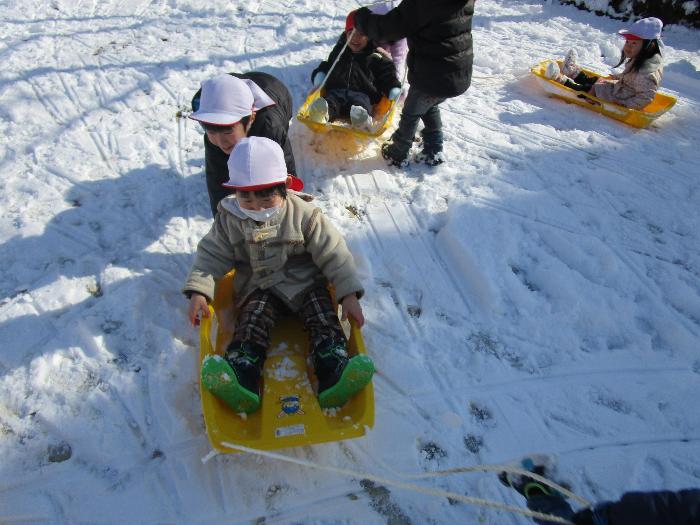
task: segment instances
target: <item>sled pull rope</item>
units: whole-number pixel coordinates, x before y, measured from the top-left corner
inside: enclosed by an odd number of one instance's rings
[[[346,37],[346,41],[343,47],[336,57],[335,60],[326,74],[320,86],[317,88],[320,94],[327,81],[330,77],[332,72],[336,66],[347,47],[350,40],[353,36],[355,32],[354,26],[352,30],[348,37]]]
[[[345,476],[360,479],[365,479],[379,483],[433,496],[447,498],[473,505],[497,509],[546,521],[568,525],[575,525],[570,521],[554,515],[538,512],[485,499],[418,485],[412,483],[384,478],[379,476],[337,467],[325,465],[272,452],[260,450],[230,443],[222,442],[221,444],[232,449],[307,467],[331,472]],[[570,495],[587,506],[591,505],[587,501],[574,495],[563,487],[531,472],[506,466],[492,465],[460,468],[414,476],[415,478],[434,477],[444,476],[460,472],[479,471],[506,471],[528,476],[541,482],[565,495]]]

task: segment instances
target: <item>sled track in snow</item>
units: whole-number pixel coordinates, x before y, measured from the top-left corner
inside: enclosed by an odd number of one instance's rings
[[[445,107],[446,111],[465,119],[477,125],[495,133],[512,134],[516,135],[522,140],[536,147],[561,146],[569,150],[575,150],[587,156],[596,156],[589,161],[596,166],[613,172],[617,175],[623,177],[651,195],[656,195],[644,185],[640,184],[638,177],[630,175],[630,172],[641,173],[653,180],[659,179],[659,174],[651,170],[643,163],[634,164],[633,169],[621,170],[619,166],[619,162],[613,154],[603,151],[592,152],[571,140],[530,128],[523,130],[516,126],[507,124],[485,115],[479,115],[478,119],[466,112],[456,109],[453,105]],[[618,142],[620,137],[595,131],[606,142]],[[672,167],[668,168],[677,176],[685,176],[685,173]],[[474,143],[483,147],[488,147],[483,143],[475,141]],[[637,131],[637,133],[652,133],[652,131]],[[634,130],[630,129],[629,133],[631,137]],[[509,156],[511,154],[496,150]],[[532,137],[541,137],[539,141]],[[468,138],[462,137],[470,142]],[[611,161],[606,163],[600,161]]]
[[[618,257],[622,264],[629,268],[646,289],[652,291],[656,298],[671,309],[679,322],[696,337],[700,335],[696,322],[679,311],[672,305],[668,303],[657,283],[648,278],[619,246],[614,243],[590,231],[577,231],[563,225],[559,225],[537,218],[533,218],[508,208],[501,206],[486,198],[477,196],[472,198],[495,209],[557,228],[573,234],[596,238]],[[455,113],[494,132],[506,134],[513,132],[534,146],[540,144],[531,137],[529,133],[513,128],[504,129],[502,124],[487,117],[480,118],[478,122],[466,113],[450,110]],[[662,193],[655,192],[628,174],[621,171],[613,156],[609,154],[599,154],[603,159],[609,161],[602,165],[597,161],[592,161],[600,167],[613,172],[632,182],[649,196],[655,197]],[[458,132],[459,139],[475,144],[487,151],[493,151],[502,158],[509,158],[511,162],[522,163],[523,159],[471,137],[468,133]],[[548,184],[533,161],[525,159],[529,166],[529,171],[535,174],[551,194],[557,197],[563,202],[567,200],[561,192]],[[540,136],[588,155],[588,151],[581,147],[566,140],[533,131],[531,134]],[[621,212],[616,208],[607,195],[591,186],[589,188],[598,198],[598,202],[605,203],[615,216],[624,216]],[[628,244],[621,240],[623,249],[636,254],[646,251],[638,246]],[[639,171],[655,181],[659,178],[657,173],[652,172],[645,167],[640,166]],[[662,261],[665,259],[661,253],[658,259]],[[642,226],[639,231],[644,232]]]

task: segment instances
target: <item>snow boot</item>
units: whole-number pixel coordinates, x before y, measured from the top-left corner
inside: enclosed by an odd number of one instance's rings
[[[515,490],[526,498],[536,495],[544,495],[551,496],[560,494],[551,488],[525,475],[504,471],[498,474],[498,479],[502,484]],[[546,455],[535,455],[524,457],[521,461],[511,465],[516,468],[534,473],[544,477],[551,477],[553,461],[551,457]]]
[[[550,61],[547,66],[544,72],[544,76],[549,79],[554,80],[560,83],[561,71],[559,66],[556,61]]]
[[[327,101],[323,97],[319,97],[311,103],[308,109],[308,114],[310,119],[315,122],[322,124],[328,123],[328,105]]]
[[[436,151],[424,148],[422,152],[418,153],[415,158],[415,162],[421,162],[433,167],[442,164],[447,160],[442,150]]]
[[[391,142],[388,142],[381,145],[381,153],[382,157],[386,160],[389,166],[395,166],[401,168],[408,166],[409,162],[408,155],[404,155],[402,158],[395,150]]]
[[[358,355],[349,359],[345,341],[338,342],[326,339],[312,351],[312,360],[318,381],[318,398],[321,408],[334,408],[343,406],[352,397],[364,388],[370,381],[374,373],[374,366],[372,360],[367,355]]]
[[[353,105],[350,109],[350,118],[352,127],[356,129],[368,131],[371,129],[373,123],[371,117],[368,113],[366,109],[362,107],[357,105]]]
[[[578,66],[577,62],[578,58],[577,53],[573,48],[566,53],[561,69],[561,73],[566,76],[573,79],[581,72],[581,68]]]
[[[260,405],[260,398],[259,381],[265,358],[265,349],[250,343],[232,342],[227,349],[225,358],[218,355],[207,357],[202,365],[201,377],[202,385],[214,395],[224,401],[234,412],[247,414],[256,411]]]

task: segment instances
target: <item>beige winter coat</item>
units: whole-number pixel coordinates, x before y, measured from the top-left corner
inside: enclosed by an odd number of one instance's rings
[[[306,294],[314,287],[329,282],[333,285],[338,299],[354,292],[360,297],[363,293],[363,288],[357,277],[353,258],[342,236],[317,207],[290,193],[281,211],[274,217],[264,224],[248,219],[241,219],[229,211],[231,195],[220,202],[214,224],[211,229],[198,245],[195,260],[183,288],[184,293],[197,292],[212,300],[214,293],[215,281],[235,267],[234,288],[237,305],[241,305],[253,290],[270,289],[294,311],[298,311]]]
[[[618,75],[613,75],[610,80],[604,80],[594,85],[595,97],[624,106],[631,109],[642,109],[652,101],[660,85],[663,69],[661,56],[657,54],[648,60],[639,71],[632,71],[630,61],[628,61],[622,73]]]

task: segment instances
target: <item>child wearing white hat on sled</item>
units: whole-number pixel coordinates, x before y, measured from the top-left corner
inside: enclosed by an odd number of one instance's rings
[[[614,67],[624,64],[624,72],[604,78],[589,76],[582,72],[576,62],[576,54],[574,50],[569,51],[561,68],[554,62],[550,62],[545,73],[548,78],[554,79],[572,89],[588,93],[600,99],[632,109],[642,109],[652,101],[659,87],[663,71],[660,40],[663,23],[657,18],[650,17],[639,20],[626,29],[619,30],[619,34],[625,38],[625,43],[622,49],[620,62]]]
[[[331,283],[342,307],[344,320],[349,316],[361,327],[365,320],[358,299],[365,293],[357,276],[353,258],[342,236],[318,208],[291,191],[295,180],[288,176],[281,147],[272,140],[261,137],[241,138],[228,159],[229,179],[224,185],[235,192],[220,201],[213,226],[197,247],[196,257],[183,289],[190,298],[189,319],[195,325],[198,316],[209,316],[208,302],[213,299],[215,282],[232,269],[236,270],[233,283],[238,314],[233,339],[222,358],[218,356],[205,360],[201,372],[202,385],[225,402],[236,412],[252,413],[261,406],[259,381],[270,340],[270,332],[279,316],[290,311],[298,314],[309,336],[312,360],[318,380],[318,399],[322,408],[340,407],[368,384],[374,372],[373,362],[367,355],[349,356],[345,337],[327,287]]]

